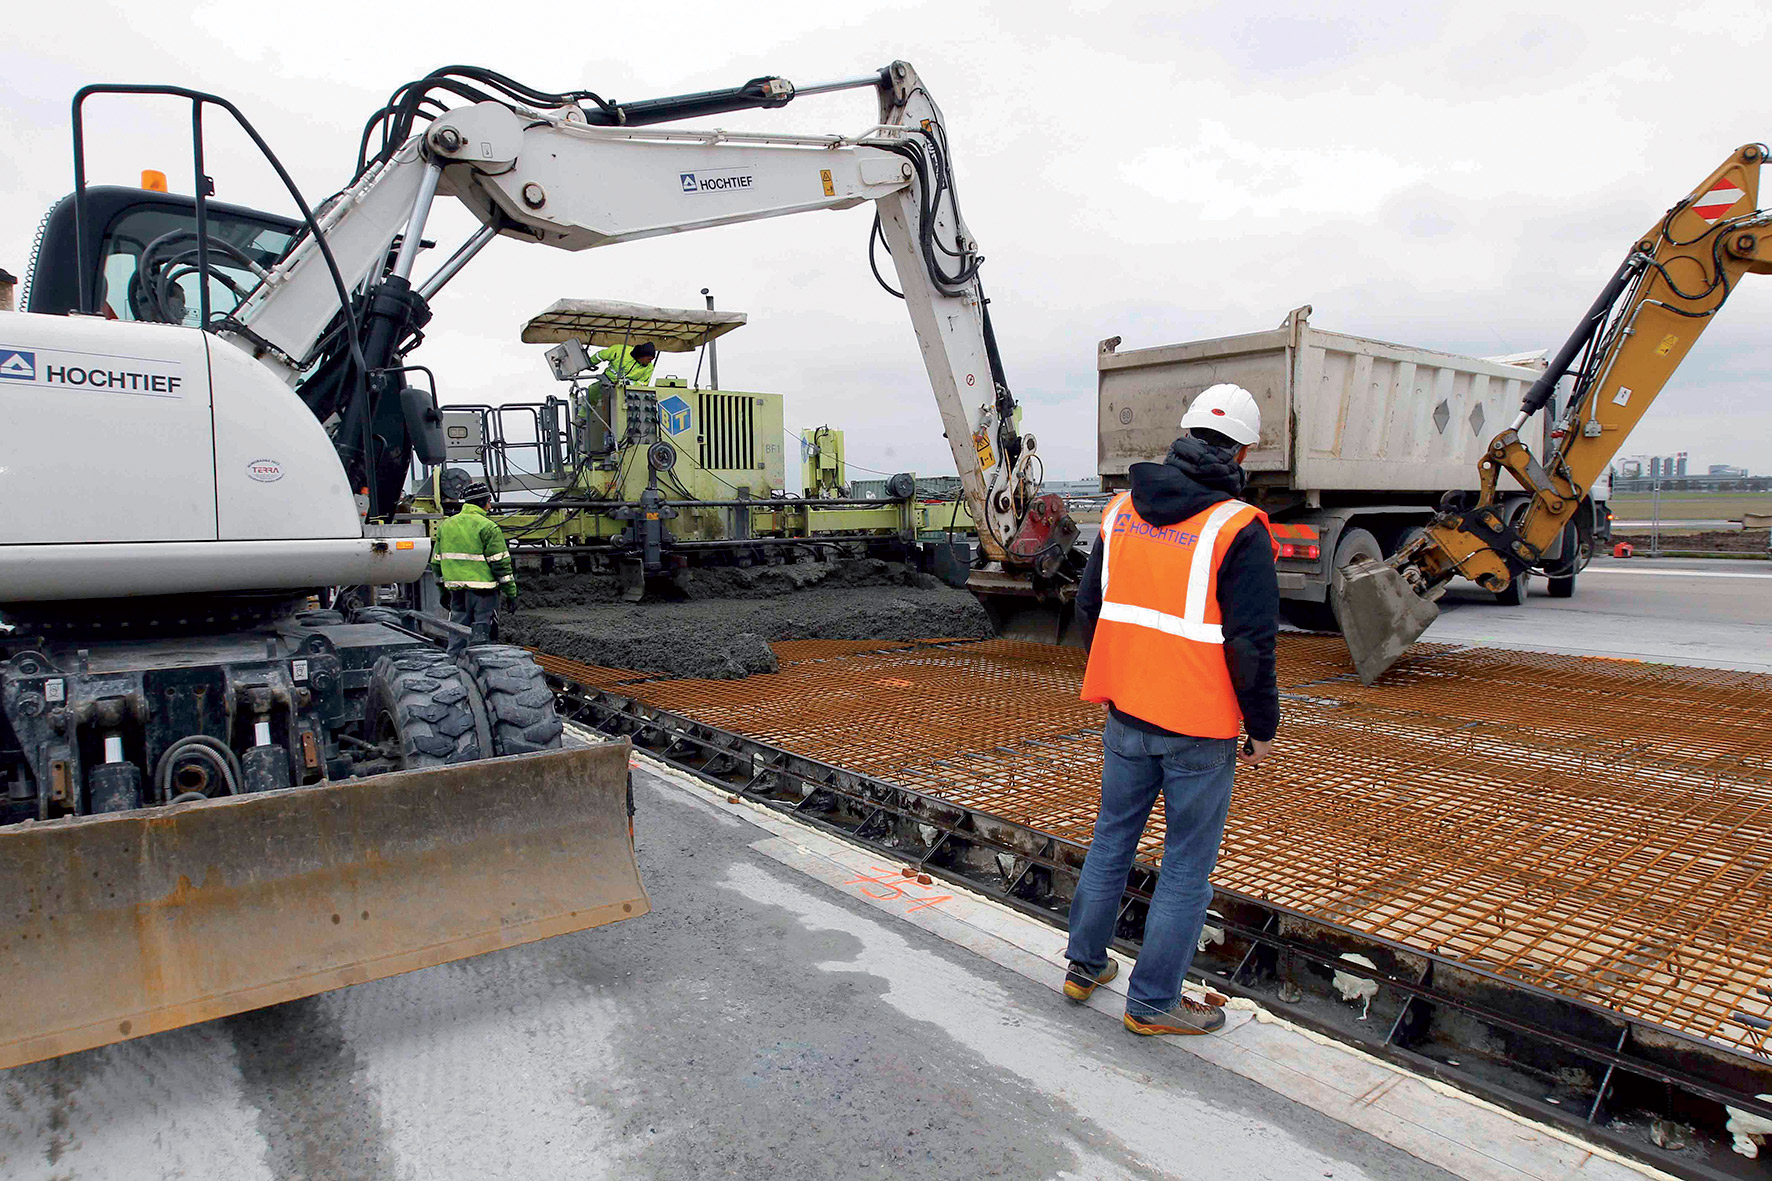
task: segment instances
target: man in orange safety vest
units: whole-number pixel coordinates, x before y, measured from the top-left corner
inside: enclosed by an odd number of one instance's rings
[[[1260,437],[1259,409],[1251,393],[1224,383],[1197,395],[1164,462],[1132,464],[1129,490],[1111,500],[1075,602],[1091,644],[1081,697],[1107,706],[1100,813],[1070,909],[1065,996],[1079,1003],[1118,972],[1107,952],[1132,863],[1159,791],[1165,802],[1165,850],[1129,989],[1124,1025],[1135,1034],[1204,1034],[1224,1026],[1223,1009],[1181,990],[1213,895],[1210,882],[1227,815],[1236,760],[1254,767],[1267,758],[1279,719],[1274,657],[1279,593],[1266,514],[1237,498],[1245,486],[1241,462]],[[1239,755],[1236,740],[1245,732],[1249,742]]]

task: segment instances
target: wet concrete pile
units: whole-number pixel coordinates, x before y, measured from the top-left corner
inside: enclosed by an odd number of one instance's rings
[[[590,664],[700,678],[731,679],[778,669],[770,642],[793,639],[880,639],[979,638],[992,634],[987,616],[973,594],[896,563],[870,559],[689,570],[669,596],[634,604],[623,602],[615,578],[589,575],[521,575],[521,609],[504,616],[502,638]]]

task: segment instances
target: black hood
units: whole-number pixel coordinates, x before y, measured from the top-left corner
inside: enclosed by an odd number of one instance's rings
[[[1232,453],[1216,449],[1188,435],[1175,440],[1163,463],[1139,463],[1131,465],[1129,472],[1133,507],[1141,518],[1153,525],[1162,526],[1173,524],[1193,516],[1217,503],[1237,497],[1244,488],[1244,476]]]

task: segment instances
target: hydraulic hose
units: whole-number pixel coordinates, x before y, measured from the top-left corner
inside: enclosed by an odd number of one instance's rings
[[[195,756],[208,764],[218,772],[228,794],[240,794],[244,777],[241,766],[233,751],[220,741],[208,735],[196,734],[180,739],[166,750],[156,764],[154,775],[154,785],[160,798],[173,802],[181,802],[198,793],[184,792],[173,798],[171,779],[174,768],[180,758],[187,755]]]

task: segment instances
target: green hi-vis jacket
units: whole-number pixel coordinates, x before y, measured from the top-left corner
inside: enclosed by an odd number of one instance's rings
[[[616,345],[604,348],[593,355],[592,360],[606,364],[605,374],[613,379],[624,379],[633,385],[647,385],[652,379],[656,363],[656,355],[652,362],[641,362],[633,356],[632,347]]]
[[[448,589],[503,590],[512,596],[516,593],[514,569],[503,532],[477,504],[465,504],[459,512],[443,521],[437,530],[431,563],[443,587]]]

